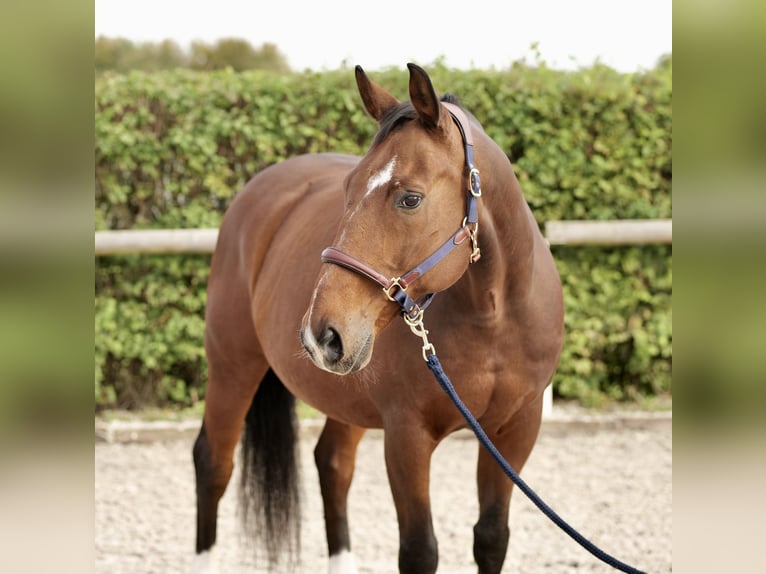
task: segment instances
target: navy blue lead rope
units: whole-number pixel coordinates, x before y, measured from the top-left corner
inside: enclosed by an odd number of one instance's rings
[[[535,493],[502,456],[480,425],[457,394],[452,384],[446,375],[437,356],[433,354],[428,354],[426,360],[428,367],[434,375],[441,387],[447,394],[466,420],[480,442],[498,463],[504,472],[543,513],[579,544],[597,558],[616,569],[629,574],[646,574],[624,563],[603,551],[583,536],[563,519]]]

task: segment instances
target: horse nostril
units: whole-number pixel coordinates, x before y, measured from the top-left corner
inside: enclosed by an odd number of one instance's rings
[[[337,331],[331,327],[327,327],[323,333],[318,342],[325,349],[326,357],[329,360],[335,362],[339,360],[343,355],[343,347],[341,338]]]

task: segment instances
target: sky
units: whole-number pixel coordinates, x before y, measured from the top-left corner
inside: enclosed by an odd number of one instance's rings
[[[265,2],[241,0],[95,0],[95,36],[124,37],[134,41],[159,41],[170,37],[186,48],[194,39],[211,43],[226,37],[243,38],[256,47],[266,43],[274,43],[295,71],[310,69],[318,71],[359,64],[367,70],[403,66],[410,61],[426,66],[439,58],[451,68],[507,68],[516,60],[536,61],[531,45],[536,44],[541,59],[552,67],[568,69],[591,65],[597,60],[625,73],[653,67],[660,55],[672,52],[672,0],[527,0],[523,2],[496,0],[468,0],[460,2],[432,2],[412,0],[388,0],[371,4],[346,0],[281,0]]]

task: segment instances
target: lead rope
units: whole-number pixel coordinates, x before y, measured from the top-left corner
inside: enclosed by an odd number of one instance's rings
[[[449,397],[465,419],[479,441],[495,460],[503,471],[522,492],[552,521],[568,535],[594,556],[615,569],[630,574],[647,574],[624,563],[602,550],[582,535],[555,512],[549,505],[545,503],[519,475],[504,458],[489,438],[479,423],[459,397],[453,385],[444,372],[433,345],[428,339],[428,332],[425,328],[423,321],[423,311],[411,319],[404,315],[405,320],[412,332],[421,338],[423,342],[422,353],[424,359],[440,386]]]

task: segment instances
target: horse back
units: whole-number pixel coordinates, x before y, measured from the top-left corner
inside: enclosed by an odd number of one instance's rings
[[[253,272],[259,268],[277,233],[297,206],[311,204],[318,214],[341,209],[342,182],[345,176],[358,161],[356,157],[339,154],[311,154],[295,157],[269,167],[256,174],[235,197],[225,215],[222,222],[211,268],[211,280],[222,274],[229,280],[236,276],[249,280],[253,279]]]

